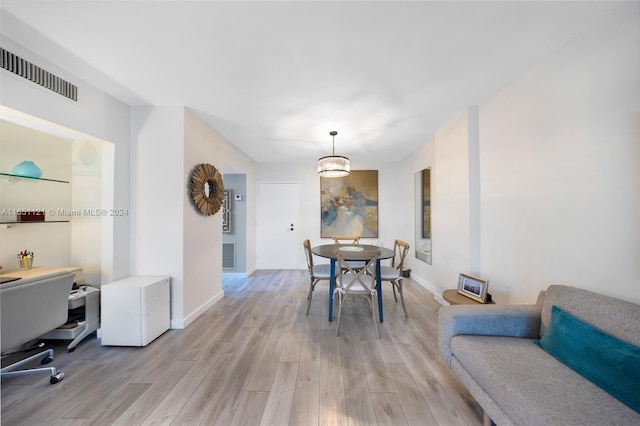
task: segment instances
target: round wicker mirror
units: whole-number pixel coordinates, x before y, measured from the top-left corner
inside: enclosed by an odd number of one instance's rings
[[[203,215],[207,216],[215,214],[222,206],[224,198],[224,188],[222,176],[218,170],[211,164],[206,163],[196,166],[191,175],[191,181],[190,186],[191,198],[195,206]]]

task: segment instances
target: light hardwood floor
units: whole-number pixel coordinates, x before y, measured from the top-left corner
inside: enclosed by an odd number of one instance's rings
[[[395,303],[389,282],[384,284],[384,323],[380,325],[381,340],[376,340],[367,300],[363,298],[348,299],[345,303],[340,336],[335,338],[335,321],[327,322],[328,282],[320,283],[315,291],[309,316],[305,316],[308,281],[306,270],[257,271],[250,278],[232,278],[224,281],[225,297],[184,330],[169,330],[145,348],[103,347],[95,336],[90,336],[69,354],[65,349],[66,341],[52,342],[56,350],[55,366],[67,375],[59,384],[50,385],[46,373],[1,380],[1,425],[158,425],[181,424],[221,425],[479,425],[483,422],[481,409],[438,357],[436,324],[439,305],[430,293],[410,279],[406,281],[405,295],[409,318],[405,318],[400,302]]]

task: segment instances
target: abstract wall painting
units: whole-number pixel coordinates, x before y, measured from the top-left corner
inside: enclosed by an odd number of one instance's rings
[[[321,178],[321,238],[330,238],[335,235],[358,235],[362,238],[378,238],[378,170],[352,170],[348,176],[340,178]]]

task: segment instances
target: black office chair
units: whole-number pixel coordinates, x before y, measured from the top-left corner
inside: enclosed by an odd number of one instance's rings
[[[74,273],[62,273],[53,277],[33,279],[24,279],[3,284],[0,288],[1,330],[1,348],[3,357],[22,351],[26,345],[48,332],[58,327],[66,322],[68,314],[68,300],[75,275]],[[47,367],[24,369],[19,368],[41,357],[41,364],[47,364],[53,360],[54,353],[53,349],[48,349],[13,363],[1,369],[1,377],[16,376],[44,372],[50,372],[50,383],[55,384],[64,378],[64,372],[58,372],[54,366]]]

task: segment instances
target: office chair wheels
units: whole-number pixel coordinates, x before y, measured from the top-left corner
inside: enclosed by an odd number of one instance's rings
[[[52,362],[53,358],[51,356],[47,356],[41,360],[41,364],[47,364],[51,362]]]
[[[50,378],[50,384],[55,384],[62,380],[64,377],[64,373],[62,372],[60,372]]]

